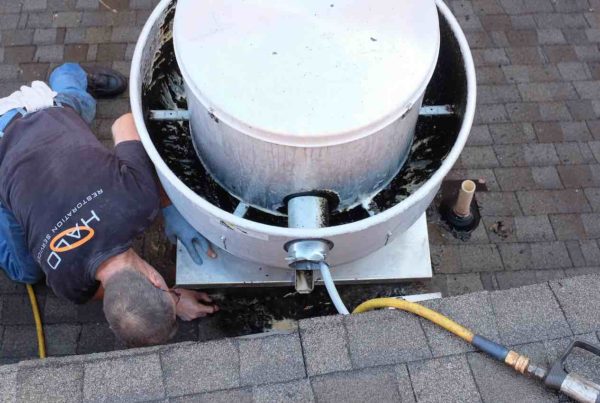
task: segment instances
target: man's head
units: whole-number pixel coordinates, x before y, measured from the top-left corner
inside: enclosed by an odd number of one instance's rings
[[[103,309],[110,327],[115,333],[120,338],[130,347],[138,347],[166,343],[175,333],[177,328],[175,312],[171,295],[161,289],[156,287],[141,273],[132,268],[125,268],[110,277],[105,286],[104,303]]]
[[[131,250],[129,250],[106,261],[98,270],[96,276],[104,288],[103,309],[109,325],[118,337],[130,347],[136,347],[160,344],[167,342],[175,333],[177,328],[176,315],[176,304],[162,277],[158,272]]]

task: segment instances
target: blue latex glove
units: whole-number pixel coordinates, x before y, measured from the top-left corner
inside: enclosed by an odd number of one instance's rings
[[[195,263],[200,265],[203,263],[202,254],[204,253],[213,258],[217,256],[211,248],[208,241],[199,233],[185,220],[174,206],[171,205],[162,209],[163,215],[165,222],[165,233],[171,242],[175,245],[178,238],[186,248]]]

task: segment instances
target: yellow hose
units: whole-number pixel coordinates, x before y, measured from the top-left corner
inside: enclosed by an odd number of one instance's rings
[[[46,350],[45,346],[44,333],[37,302],[35,294],[32,285],[26,283],[26,286],[30,301],[33,313],[36,328],[38,343],[38,350],[40,359],[46,358]]]
[[[376,309],[391,307],[415,314],[428,320],[436,324],[466,341],[470,343],[472,342],[474,335],[471,331],[462,326],[443,315],[435,311],[418,304],[401,299],[393,298],[378,298],[369,300],[364,302],[354,309],[353,313],[360,313]]]

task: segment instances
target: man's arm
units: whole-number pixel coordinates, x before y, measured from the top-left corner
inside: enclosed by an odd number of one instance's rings
[[[186,221],[172,204],[168,196],[164,190],[158,178],[156,178],[160,199],[160,204],[165,222],[165,232],[167,236],[172,243],[176,243],[177,238],[183,243],[194,261],[199,264],[202,264],[202,254],[204,253],[210,258],[216,258],[217,256],[207,240],[200,234]],[[133,115],[129,113],[118,118],[112,126],[112,133],[115,146],[121,142],[130,141],[141,141],[134,122]]]
[[[128,113],[118,118],[113,124],[111,129],[114,143],[115,146],[121,142],[130,141],[134,140],[141,141],[139,134],[136,129],[133,117],[131,113]]]

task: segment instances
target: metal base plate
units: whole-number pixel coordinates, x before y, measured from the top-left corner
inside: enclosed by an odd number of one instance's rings
[[[361,283],[379,283],[397,281],[408,281],[431,278],[432,272],[426,218],[424,213],[406,232],[400,235],[386,246],[370,255],[359,260],[332,268],[331,273],[336,284]],[[250,286],[294,286],[294,270],[268,267],[240,259],[221,249],[217,250],[218,258],[214,259],[205,258],[203,266],[195,264],[182,243],[177,244],[176,283],[179,287],[196,288]],[[316,273],[316,284],[322,283],[320,273]]]

